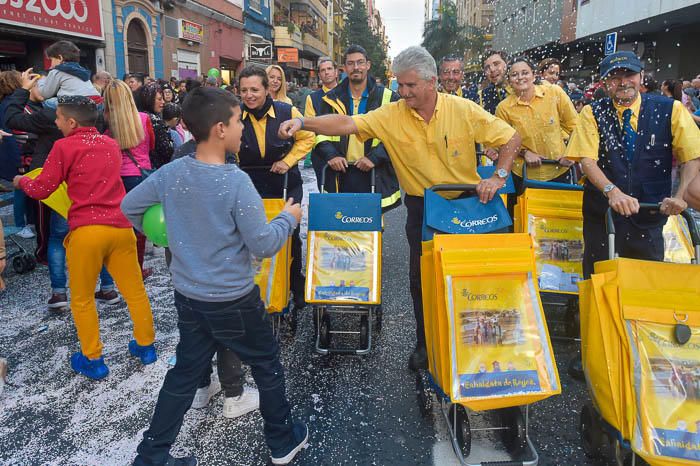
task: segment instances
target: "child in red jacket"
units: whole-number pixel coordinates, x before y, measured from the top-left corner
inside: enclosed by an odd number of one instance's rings
[[[69,233],[65,240],[67,264],[72,296],[72,311],[82,351],[71,356],[71,366],[75,371],[93,379],[105,378],[109,372],[102,356],[98,317],[95,304],[94,291],[99,272],[104,264],[115,280],[129,308],[134,328],[134,338],[128,345],[131,354],[140,358],[143,365],[156,362],[153,320],[150,304],[143,282],[137,258],[136,239],[130,223],[121,212],[120,205],[125,192],[120,176],[121,152],[116,141],[100,134],[94,126],[97,118],[97,109],[93,100],[83,96],[60,96],[56,113],[56,124],[65,137],[55,142],[41,173],[35,180],[21,176],[14,177],[14,185],[34,199],[45,199],[65,180],[72,204],[68,213]]]

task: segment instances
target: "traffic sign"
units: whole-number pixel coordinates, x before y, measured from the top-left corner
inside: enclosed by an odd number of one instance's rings
[[[611,55],[615,53],[617,48],[617,32],[613,32],[606,35],[605,42],[605,49],[604,53],[606,56]]]

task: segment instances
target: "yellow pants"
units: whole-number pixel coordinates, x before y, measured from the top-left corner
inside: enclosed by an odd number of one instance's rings
[[[100,340],[98,316],[94,296],[96,282],[103,264],[114,279],[117,286],[127,304],[133,324],[133,332],[137,344],[144,346],[153,344],[155,336],[152,313],[149,300],[144,286],[137,255],[135,235],[132,228],[120,228],[103,225],[90,225],[77,228],[69,233],[64,241],[71,293],[71,308],[83,355],[90,359],[95,359],[101,357],[103,344]]]

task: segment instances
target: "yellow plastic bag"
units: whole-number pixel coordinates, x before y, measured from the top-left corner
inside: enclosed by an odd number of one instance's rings
[[[68,196],[66,183],[62,182],[54,192],[47,198],[41,201],[62,216],[67,219],[68,212],[72,202]],[[37,168],[25,174],[28,178],[34,179],[41,173],[42,169],[41,168]]]
[[[695,255],[687,225],[682,216],[678,215],[670,216],[663,229],[663,233],[665,249],[664,261],[668,262],[689,264]]]
[[[289,302],[289,295],[290,283],[289,270],[291,259],[291,239],[288,238],[284,246],[272,258],[262,258],[250,257],[255,273],[254,281],[260,288],[261,299],[264,303],[268,313],[278,313],[283,311]],[[263,204],[268,222],[279,214],[284,207],[285,201],[281,199],[263,199]]]
[[[310,303],[359,304],[381,304],[381,233],[377,231],[316,231],[310,230],[307,239],[307,265],[305,299]]]

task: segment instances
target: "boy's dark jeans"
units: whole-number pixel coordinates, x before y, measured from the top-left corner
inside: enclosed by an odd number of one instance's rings
[[[264,430],[266,441],[273,455],[283,456],[295,446],[290,409],[285,393],[284,373],[279,358],[279,346],[273,335],[270,319],[260,298],[259,289],[256,285],[249,294],[237,300],[229,302],[204,302],[191,299],[175,292],[175,303],[178,313],[178,323],[180,338],[176,351],[176,365],[167,373],[157,401],[151,424],[137,450],[139,454],[133,465],[163,465],[167,460],[169,451],[181,427],[184,415],[191,405],[197,388],[205,373],[210,370],[210,363],[218,345],[224,346],[236,353],[245,364],[249,365],[260,394],[260,409],[264,422]]]

